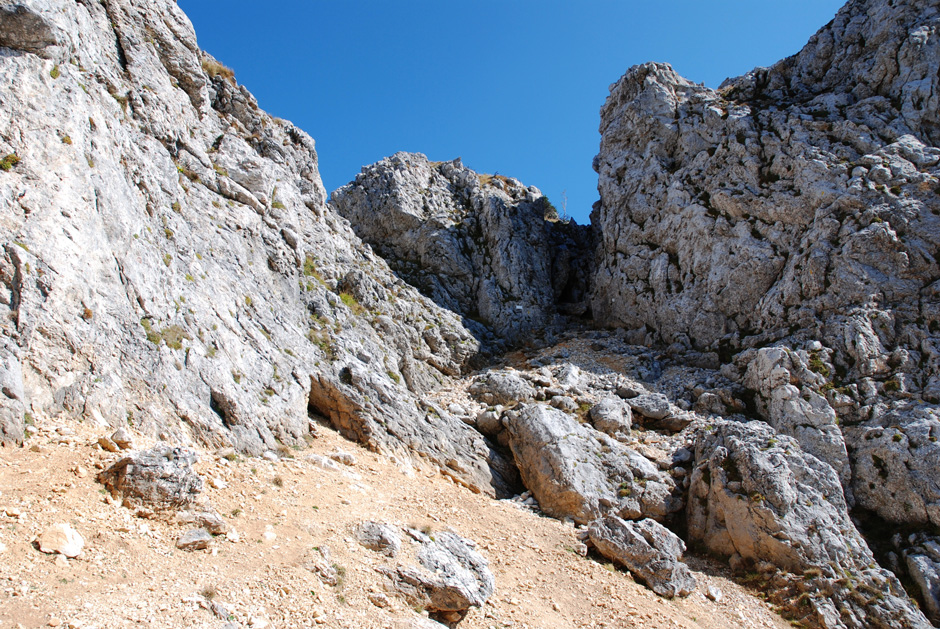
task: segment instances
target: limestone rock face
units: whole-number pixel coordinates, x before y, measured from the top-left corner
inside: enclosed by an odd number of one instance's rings
[[[833,591],[831,596],[810,596],[806,599],[816,621],[824,626],[849,627],[888,626],[928,627],[929,623],[910,602],[895,575],[878,566],[868,546],[851,521],[837,473],[829,465],[802,451],[796,440],[776,433],[762,422],[739,423],[720,421],[696,436],[695,463],[688,499],[688,530],[690,542],[701,542],[711,551],[757,567],[766,562],[789,573],[819,580],[817,592],[826,589]],[[853,590],[859,582],[864,584],[865,591],[880,595],[860,599]],[[853,582],[846,582],[845,574],[852,575]]]
[[[22,0],[0,6],[0,156],[11,167],[0,170],[0,382],[0,439],[21,441],[24,414],[65,415],[115,427],[123,425],[169,441],[235,448],[255,455],[304,438],[317,412],[374,448],[406,456],[418,449],[441,466],[454,461],[453,475],[481,491],[494,492],[483,453],[490,450],[478,433],[452,417],[426,422],[427,412],[417,407],[415,397],[462,371],[480,345],[460,320],[399,279],[326,203],[313,140],[288,122],[268,116],[222,65],[199,49],[192,26],[175,2],[167,0],[110,0],[104,3],[57,0]],[[395,421],[398,431],[372,429]],[[369,379],[348,377],[367,370]]]
[[[793,334],[823,340],[840,354],[849,374],[888,376],[891,370],[884,356],[899,346],[920,353],[925,343],[932,347],[939,303],[933,283],[940,279],[940,220],[937,215],[940,142],[937,108],[940,56],[940,2],[853,0],[795,56],[730,81],[716,91],[687,81],[665,64],[649,63],[633,67],[613,86],[601,112],[601,147],[595,161],[601,198],[591,218],[598,235],[598,262],[591,302],[596,322],[633,329],[648,326],[660,341],[726,352]],[[912,380],[914,390],[940,378],[939,363],[928,352],[924,374]]]
[[[524,186],[517,179],[479,174],[463,166],[460,161],[436,163],[419,154],[398,153],[364,169],[353,182],[333,192],[330,205],[349,220],[357,234],[387,260],[398,273],[441,306],[489,326],[501,338],[513,343],[552,328],[558,330],[563,321],[559,314],[584,312],[588,277],[588,229],[558,221],[557,212],[537,188]]]

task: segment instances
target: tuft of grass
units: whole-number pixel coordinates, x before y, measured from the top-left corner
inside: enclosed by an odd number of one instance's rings
[[[276,487],[281,488],[284,486],[284,481],[283,479],[280,475],[273,477],[272,482]]]
[[[55,65],[51,71],[50,74],[51,78],[56,79],[58,79],[61,75],[60,69],[58,65]]]
[[[90,308],[86,307],[85,307],[82,314],[82,318],[87,321],[90,321],[93,317],[93,312]]]
[[[9,171],[21,161],[21,160],[16,153],[12,153],[3,157],[0,161],[0,170]]]
[[[202,61],[202,66],[207,75],[213,78],[219,77],[223,79],[228,80],[234,83],[234,71],[230,68],[219,62],[213,59],[205,58]]]
[[[340,292],[340,298],[343,304],[347,306],[355,315],[360,315],[366,310],[356,299],[353,295],[347,292]]]
[[[69,135],[64,135],[61,139],[62,143],[67,145],[71,145],[72,144],[72,140]]]

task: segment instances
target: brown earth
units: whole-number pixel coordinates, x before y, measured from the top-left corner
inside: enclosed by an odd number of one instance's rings
[[[111,499],[93,477],[121,456],[103,451],[96,440],[111,429],[39,418],[25,447],[0,450],[0,627],[224,627],[229,621],[252,627],[408,628],[421,619],[422,609],[413,609],[375,568],[408,562],[408,548],[395,560],[365,549],[356,542],[351,529],[366,519],[434,530],[451,530],[477,543],[496,578],[496,593],[482,609],[473,609],[459,626],[466,629],[501,627],[783,628],[789,626],[766,605],[728,577],[726,566],[705,557],[688,557],[700,587],[687,599],[665,600],[607,562],[573,552],[578,543],[573,526],[542,516],[512,501],[495,501],[461,487],[430,468],[405,469],[391,458],[365,450],[323,427],[307,447],[275,462],[202,453],[197,469],[206,481],[205,502],[223,514],[233,533],[216,537],[207,550],[190,552],[176,549],[175,539],[190,527],[165,519],[143,519]],[[71,561],[39,552],[36,540],[46,526],[69,522],[86,539],[83,553]],[[353,453],[357,463],[328,471],[306,457],[342,451]],[[340,583],[325,585],[313,567],[317,564],[336,567]],[[709,585],[722,591],[717,603],[702,595]],[[381,600],[384,593],[389,606],[379,607],[369,599]],[[137,436],[136,447],[153,445]],[[328,563],[317,549],[329,549]]]

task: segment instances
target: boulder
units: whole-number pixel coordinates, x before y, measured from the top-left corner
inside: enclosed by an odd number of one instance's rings
[[[420,566],[398,566],[395,570],[384,568],[378,569],[391,579],[396,588],[403,593],[412,604],[419,605],[430,612],[432,618],[449,621],[455,613],[459,621],[470,607],[481,607],[492,596],[496,583],[486,560],[476,551],[473,543],[453,533],[447,532],[436,533],[433,539],[417,531],[410,530],[409,534],[420,544],[417,555]]]
[[[618,433],[629,433],[632,425],[632,414],[629,407],[616,397],[606,397],[593,406],[589,412],[589,417],[594,428],[609,435],[614,436]]]
[[[203,488],[203,481],[192,468],[198,456],[193,451],[164,444],[159,444],[152,449],[133,453],[123,458],[106,470],[98,474],[97,478],[111,493],[114,498],[123,498],[123,505],[130,507],[142,507],[155,510],[167,510],[184,509],[192,505]]]
[[[541,404],[529,404],[516,411],[507,412],[510,447],[524,485],[530,490],[545,513],[560,518],[570,518],[581,524],[586,524],[607,513],[613,513],[628,519],[648,517],[662,521],[682,508],[682,500],[676,494],[675,483],[671,477],[660,472],[656,465],[643,456],[606,435],[576,421],[572,416],[552,407]]]
[[[176,547],[181,550],[191,551],[207,549],[212,540],[212,536],[205,528],[195,528],[184,533],[176,540]]]
[[[360,544],[369,549],[386,555],[390,557],[396,556],[401,547],[401,537],[397,530],[393,527],[386,524],[371,521],[367,521],[362,523],[356,528],[355,533],[356,537]]]
[[[659,393],[645,393],[635,397],[629,398],[628,402],[633,411],[643,417],[653,420],[661,420],[667,418],[671,413],[668,397]]]
[[[504,371],[491,371],[477,379],[468,389],[471,394],[485,404],[494,405],[498,404],[507,405],[532,400],[535,396],[535,389],[525,380],[515,373]]]
[[[697,583],[688,568],[680,559],[685,550],[685,544],[676,535],[654,520],[648,519],[630,522],[609,514],[592,522],[588,528],[590,540],[602,555],[625,567],[658,594],[668,598],[688,596],[695,588]]]
[[[903,556],[908,575],[920,591],[925,613],[934,624],[940,623],[940,538],[923,534],[911,535],[913,543],[903,551]]]
[[[808,616],[825,626],[852,627],[884,626],[929,627],[929,623],[909,600],[896,577],[878,565],[866,543],[851,520],[837,473],[827,464],[803,451],[793,438],[778,434],[761,421],[744,424],[719,420],[695,435],[695,464],[688,498],[688,534],[690,543],[701,543],[708,551],[733,558],[733,563],[746,566],[769,564],[786,573],[800,575],[818,574],[811,586],[816,592],[831,591],[830,596],[804,596]],[[858,596],[858,588],[872,595]]]

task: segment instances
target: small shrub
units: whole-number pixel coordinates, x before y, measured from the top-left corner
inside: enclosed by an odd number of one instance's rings
[[[64,135],[61,139],[62,143],[67,145],[71,145],[72,144],[72,140],[69,135]]]
[[[56,79],[58,79],[61,75],[61,73],[58,65],[55,65],[51,71],[50,74],[51,78]]]
[[[173,259],[171,254],[168,253],[164,255],[163,260],[166,266],[168,267],[171,265],[172,259]]]
[[[171,205],[171,209],[176,213],[181,213],[181,205],[178,201],[174,201]]]
[[[282,477],[278,475],[278,476],[273,477],[272,482],[276,487],[281,488],[284,486],[284,481]]]
[[[89,308],[85,307],[82,314],[82,318],[87,321],[91,320],[93,317],[93,311]]]
[[[0,170],[9,171],[21,161],[21,159],[14,152],[3,157],[0,161]]]

